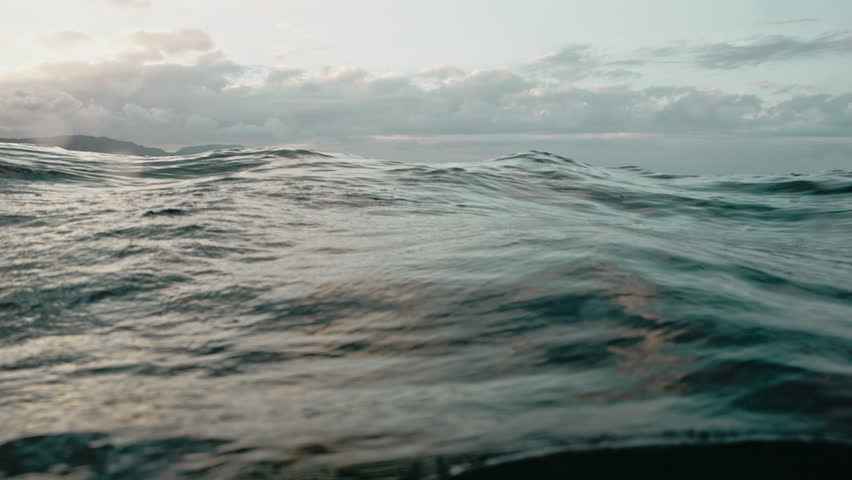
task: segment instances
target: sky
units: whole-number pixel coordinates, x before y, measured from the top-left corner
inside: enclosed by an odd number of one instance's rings
[[[637,165],[661,171],[700,173],[783,173],[852,168],[852,2],[829,0],[718,0],[711,2],[669,0],[125,0],[4,0],[0,35],[0,138],[66,134],[100,135],[168,148],[205,143],[239,143],[249,146],[280,145],[383,158],[433,162],[479,160],[519,151],[544,150],[599,165]]]

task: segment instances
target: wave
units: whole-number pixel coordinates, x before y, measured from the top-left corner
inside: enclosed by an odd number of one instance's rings
[[[8,419],[0,436],[0,475],[87,473],[91,478],[188,476],[226,478],[319,472],[356,478],[408,478],[550,476],[635,465],[638,472],[683,459],[674,472],[698,475],[730,462],[793,474],[818,461],[840,466],[852,442],[852,330],[849,323],[852,300],[852,171],[780,176],[695,176],[662,174],[637,167],[605,168],[536,150],[492,159],[424,164],[282,148],[235,149],[157,158],[71,152],[55,148],[0,144],[0,418]],[[693,461],[710,467],[688,470]]]

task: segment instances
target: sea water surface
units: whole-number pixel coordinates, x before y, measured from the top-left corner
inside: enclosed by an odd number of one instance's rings
[[[446,478],[492,468],[484,478],[498,478],[502,468],[527,458],[651,448],[779,446],[801,453],[812,447],[847,460],[852,442],[852,171],[782,176],[674,176],[633,167],[602,168],[537,151],[463,163],[417,164],[287,149],[241,149],[180,157],[146,158],[75,152],[54,148],[0,144],[0,476],[107,478]]]

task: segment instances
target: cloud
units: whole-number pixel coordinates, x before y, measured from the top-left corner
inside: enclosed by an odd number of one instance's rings
[[[796,95],[768,109],[766,114],[779,131],[787,135],[849,138],[852,131],[852,92],[843,95],[812,94]]]
[[[602,78],[606,78],[611,80],[620,81],[634,80],[642,77],[643,75],[636,71],[620,68],[609,70],[603,70],[596,73],[595,76]]]
[[[532,70],[541,73],[548,74],[561,79],[569,79],[573,80],[585,78],[593,74],[601,65],[601,59],[594,53],[589,45],[581,44],[576,44],[565,47],[559,50],[533,60],[529,65]]]
[[[637,79],[643,76],[640,72],[622,67],[645,65],[646,61],[641,59],[622,59],[612,60],[602,53],[594,50],[590,45],[582,44],[576,44],[567,46],[559,50],[534,59],[527,64],[527,69],[540,79],[545,80],[549,79],[559,82],[569,81],[574,82],[592,78],[603,78],[611,80],[624,82]]]
[[[90,36],[82,32],[72,31],[60,31],[45,36],[40,39],[40,43],[50,48],[60,48],[73,46],[83,42],[87,42],[92,40]]]
[[[754,67],[766,63],[798,60],[823,57],[833,55],[847,55],[852,49],[852,30],[823,33],[812,38],[804,38],[778,34],[772,35],[758,35],[735,42],[723,42],[701,45],[674,45],[636,49],[634,59],[609,62],[609,65],[631,66],[658,63],[688,63],[701,68],[720,70],[731,70],[747,67]]]
[[[74,96],[60,89],[46,88],[42,86],[33,88],[21,83],[15,88],[0,88],[0,125],[5,126],[0,131],[4,131],[26,133],[30,131],[62,131],[68,128],[72,119],[77,116],[84,104]],[[20,126],[26,126],[25,130],[15,129]]]
[[[484,147],[489,140],[505,149],[510,145],[572,145],[576,142],[733,137],[744,139],[801,137],[817,137],[849,140],[852,129],[852,94],[830,95],[767,81],[757,87],[786,96],[782,98],[679,85],[638,86],[598,81],[634,77],[633,71],[610,69],[610,64],[584,47],[572,47],[511,68],[468,70],[447,66],[433,66],[412,74],[378,73],[352,67],[332,67],[313,70],[256,67],[238,64],[223,56],[205,33],[194,29],[169,32],[138,32],[132,36],[138,55],[125,54],[97,62],[72,62],[45,64],[30,70],[0,76],[0,137],[81,133],[110,136],[155,145],[210,143],[280,144],[311,144],[320,149],[378,154],[414,146],[455,145],[453,138],[475,139],[464,145]],[[181,55],[181,63],[151,62],[144,54]]]
[[[423,69],[415,75],[422,78],[441,80],[439,81],[445,81],[465,76],[465,71],[457,67],[446,65],[440,65],[438,66],[431,66]]]
[[[145,52],[154,52],[164,55],[172,55],[196,52],[206,52],[214,49],[215,45],[207,32],[199,30],[191,29],[182,29],[182,30],[163,32],[150,32],[140,31],[135,33],[130,36],[130,42]]]
[[[111,4],[118,7],[133,8],[143,8],[151,6],[151,0],[108,0]]]
[[[815,89],[816,88],[812,85],[797,83],[789,83],[777,82],[766,80],[761,80],[753,82],[753,84],[760,89],[770,91],[775,94],[787,94],[796,91],[806,91]]]
[[[710,69],[732,69],[750,66],[755,66],[772,61],[782,61],[830,55],[845,55],[852,51],[852,32],[848,31],[824,33],[812,39],[805,39],[782,35],[768,35],[756,37],[743,42],[735,43],[717,43],[702,47],[696,51],[695,62],[698,66]]]
[[[773,25],[785,25],[792,24],[811,23],[818,22],[820,19],[809,17],[805,18],[801,18],[773,21],[767,22],[768,24]]]

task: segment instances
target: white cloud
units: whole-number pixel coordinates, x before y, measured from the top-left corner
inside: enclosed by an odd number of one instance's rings
[[[637,54],[644,58],[646,62],[692,62],[696,67],[718,70],[732,70],[747,67],[754,67],[767,63],[811,59],[832,56],[846,56],[852,49],[852,31],[847,30],[825,32],[811,38],[777,34],[769,35],[757,35],[734,42],[721,42],[699,45],[673,45],[655,48],[644,48],[637,50]]]
[[[190,29],[183,29],[183,30],[164,32],[146,32],[142,31],[134,33],[130,37],[130,42],[144,51],[153,52],[157,52],[162,55],[172,55],[195,52],[207,52],[214,49],[215,46],[208,33],[200,30]]]
[[[560,50],[541,57],[532,61],[530,65],[533,69],[553,75],[561,79],[574,80],[584,78],[593,74],[600,66],[602,62],[601,57],[593,52],[590,46],[581,44],[566,47]]]

